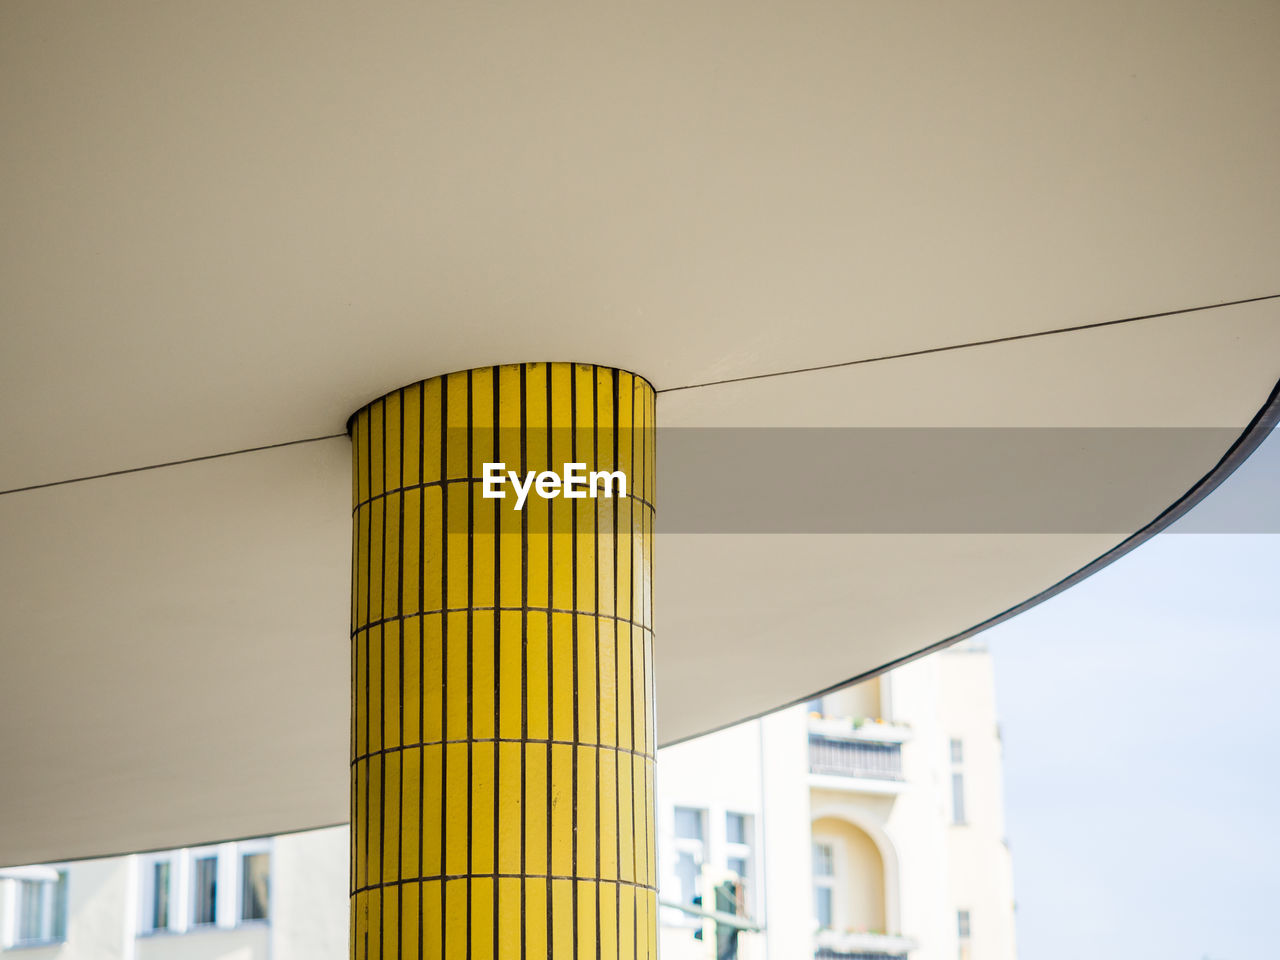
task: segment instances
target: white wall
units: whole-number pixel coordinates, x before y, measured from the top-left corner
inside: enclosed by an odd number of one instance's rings
[[[274,903],[272,922],[272,960],[346,960],[348,953],[349,900],[348,893],[349,829],[344,826],[279,837],[275,839],[272,883],[274,891],[281,892]]]
[[[938,713],[949,737],[961,740],[963,757],[957,768],[963,772],[966,823],[949,828],[950,898],[954,909],[968,909],[971,914],[971,956],[983,960],[1012,960],[1016,955],[1011,861],[1004,837],[1004,812],[1002,770],[1002,751],[995,709],[994,678],[990,657],[980,645],[970,645],[947,653],[943,660]]]
[[[878,796],[828,789],[812,790],[811,818],[838,817],[861,828],[877,843],[885,863],[886,932],[912,939],[911,960],[954,960],[961,954],[956,911],[967,908],[971,914],[971,956],[977,960],[1012,960],[1016,956],[1010,862],[1004,842],[1001,761],[990,658],[979,645],[970,644],[904,665],[881,679],[880,700],[888,721],[909,729],[910,736],[902,745],[904,788],[897,796]],[[962,740],[967,824],[952,824],[950,740]],[[845,695],[845,702],[858,702],[858,694]]]
[[[126,927],[127,919],[131,914],[131,869],[126,857],[74,863],[68,866],[67,903],[67,938],[62,944],[42,946],[23,946],[13,949],[12,955],[27,960],[129,960],[126,950],[131,945]],[[12,908],[15,891],[12,881],[2,881],[5,907]]]
[[[183,934],[161,933],[140,937],[137,943],[136,960],[261,960],[270,956],[269,948],[271,932],[268,924],[256,924],[252,926],[229,928],[203,928]]]
[[[760,902],[759,829],[761,808],[759,731],[756,724],[743,724],[690,743],[669,747],[657,752],[656,785],[660,900],[677,901],[680,893],[675,874],[676,855],[672,841],[675,835],[674,811],[677,806],[705,810],[705,864],[712,874],[725,866],[725,819],[728,812],[750,815],[756,834],[751,900]],[[692,933],[700,925],[674,911],[663,911],[660,944],[663,960],[705,960],[713,956],[711,927],[705,924],[704,941],[695,940]],[[740,940],[746,958],[751,937]],[[704,888],[704,903],[708,908],[714,905]]]
[[[753,827],[751,891],[747,900],[751,918],[766,925],[765,934],[743,934],[738,942],[742,960],[787,960],[812,954],[807,769],[804,710],[798,708],[757,721],[748,722],[695,741],[658,751],[657,778],[660,896],[667,901],[679,898],[674,873],[674,808],[678,806],[708,810],[707,863],[713,872],[725,866],[725,815],[730,812],[750,815]],[[701,960],[711,955],[710,925],[704,941],[694,941],[688,929],[666,922],[660,933],[663,960]],[[668,910],[663,921],[673,921],[677,916]]]
[[[898,797],[884,823],[900,862],[901,932],[918,943],[911,960],[954,960],[957,956],[956,926],[949,893],[950,862],[948,845],[949,813],[946,795],[949,774],[946,768],[947,734],[938,712],[942,670],[945,666],[937,655],[908,663],[891,674],[894,719],[911,727],[911,738],[903,746],[903,771],[909,788]]]
[[[823,712],[826,716],[876,720],[886,718],[886,712],[881,693],[882,680],[877,677],[864,682],[822,697]]]
[[[810,793],[808,786],[807,714],[802,706],[771,715],[759,721],[765,757],[763,784],[765,801],[764,859],[767,897],[764,919],[767,925],[767,960],[786,960],[813,955],[812,848],[810,830]]]
[[[341,827],[279,837],[268,844],[243,844],[224,860],[220,874],[219,915],[230,926],[202,927],[185,932],[138,932],[147,905],[140,903],[144,872],[154,860],[149,856],[111,858],[68,864],[67,938],[62,944],[17,947],[11,955],[22,960],[346,960],[348,949],[348,830]],[[237,923],[233,915],[236,895],[234,862],[239,853],[265,846],[271,848],[270,920]],[[11,913],[13,905],[12,881],[0,881],[0,906]],[[184,887],[175,895],[183,899],[188,893]]]

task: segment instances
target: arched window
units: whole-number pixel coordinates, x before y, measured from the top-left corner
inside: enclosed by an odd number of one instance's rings
[[[883,859],[875,842],[867,833],[847,821],[832,817],[823,817],[812,824],[815,924],[817,928],[848,932],[886,933],[885,869]]]

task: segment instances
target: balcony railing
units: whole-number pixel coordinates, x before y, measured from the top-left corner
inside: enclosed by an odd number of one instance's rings
[[[815,960],[906,960],[909,953],[917,948],[917,941],[897,935],[858,933],[839,933],[830,929],[817,932]]]
[[[810,771],[815,774],[844,776],[891,781],[902,781],[901,745],[897,743],[886,743],[841,739],[811,733],[809,737]]]

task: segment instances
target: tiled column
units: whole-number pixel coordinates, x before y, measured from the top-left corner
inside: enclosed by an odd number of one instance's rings
[[[348,424],[353,441],[352,752],[351,956],[357,960],[389,958],[654,959],[657,917],[653,806],[652,570],[655,394],[646,380],[624,371],[582,364],[540,363],[474,369],[431,379],[395,391],[359,410]],[[623,471],[627,497],[542,498],[533,490],[520,511],[509,483],[505,500],[482,496],[483,463],[504,461],[508,470],[563,472],[565,463],[584,462],[586,471]]]

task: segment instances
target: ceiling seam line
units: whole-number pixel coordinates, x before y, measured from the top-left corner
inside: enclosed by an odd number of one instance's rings
[[[992,345],[1096,329],[1141,321],[1266,301],[1280,298],[1280,293],[1117,319],[975,341],[859,359],[658,389],[654,392],[659,394],[816,372]],[[346,437],[346,431],[337,433],[146,465],[79,477],[28,485],[0,491],[0,496],[211,460],[302,444]]]
[[[130,474],[258,452],[346,437],[346,432],[307,438],[211,454],[123,469],[97,474],[29,485],[0,491],[0,496]]]
[[[816,372],[992,345],[1096,329],[1130,323],[1265,301],[1280,298],[1280,293],[1142,315],[988,339],[852,360],[685,385],[656,389],[657,394],[704,388],[800,374]]]

